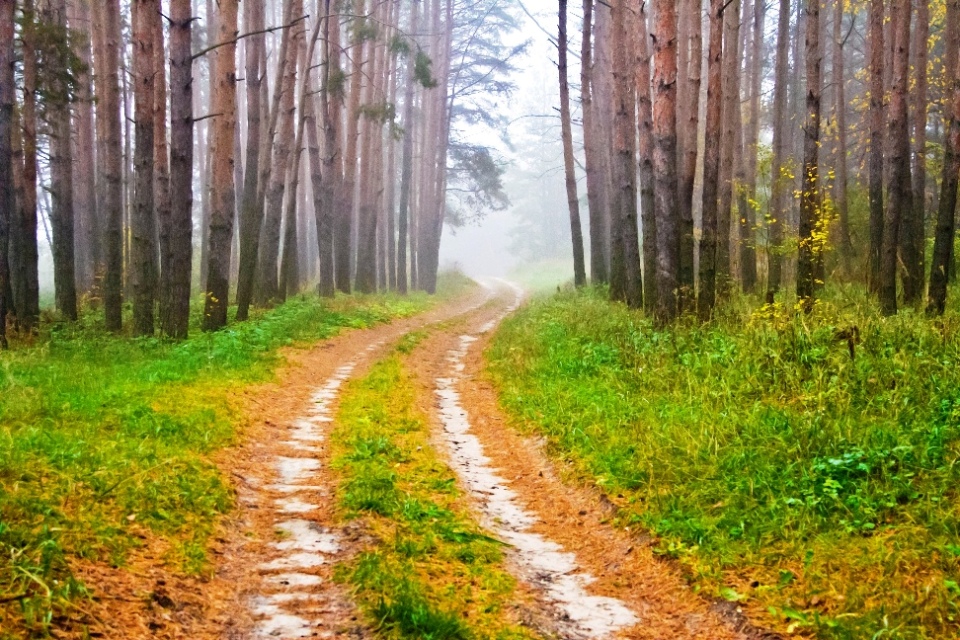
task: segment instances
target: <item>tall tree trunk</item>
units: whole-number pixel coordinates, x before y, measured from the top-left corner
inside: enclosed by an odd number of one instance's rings
[[[154,144],[155,134],[154,119],[155,89],[154,24],[159,18],[159,3],[155,0],[136,0],[134,12],[133,57],[135,115],[135,168],[134,199],[131,230],[132,237],[131,252],[134,297],[133,301],[134,335],[141,336],[154,334],[154,305],[156,297],[156,265],[154,261],[156,229],[154,188],[155,170]]]
[[[611,195],[612,260],[612,273],[622,272],[624,276],[622,299],[632,308],[641,308],[643,303],[643,292],[637,221],[636,156],[636,121],[635,89],[636,71],[632,66],[633,56],[629,55],[633,48],[629,38],[633,36],[632,22],[625,0],[615,0],[612,10],[614,98],[615,102],[613,172],[613,188]]]
[[[722,129],[720,139],[721,155],[719,193],[717,268],[718,289],[722,293],[729,289],[731,269],[730,260],[731,222],[734,185],[735,139],[737,120],[742,117],[740,109],[739,79],[740,73],[739,32],[741,1],[733,0],[726,7],[724,13],[724,50],[726,54],[723,61],[723,98]]]
[[[68,7],[70,26],[73,33],[73,48],[81,65],[76,77],[75,120],[74,186],[75,190],[75,232],[78,249],[77,253],[78,281],[82,290],[89,290],[94,285],[100,263],[100,241],[99,222],[96,201],[95,174],[95,144],[91,71],[92,67],[91,43],[92,27],[90,0],[76,0]]]
[[[678,314],[679,258],[680,230],[677,202],[676,107],[677,57],[676,47],[677,27],[676,5],[671,0],[654,0],[654,24],[653,28],[654,56],[653,82],[654,86],[653,123],[654,148],[653,161],[655,180],[655,208],[658,247],[656,319],[662,324],[672,321]]]
[[[344,181],[340,190],[335,235],[336,254],[335,261],[337,289],[345,293],[351,293],[352,271],[352,247],[354,200],[355,195],[358,152],[358,140],[360,120],[360,102],[362,86],[365,44],[354,34],[350,47],[351,70],[349,88],[349,101],[347,105],[344,168]],[[357,16],[364,16],[365,0],[354,0],[354,11]]]
[[[753,28],[751,38],[750,64],[748,69],[749,89],[749,123],[744,141],[745,167],[746,180],[742,186],[743,197],[747,200],[747,206],[741,210],[740,235],[740,273],[742,289],[746,293],[755,293],[757,282],[757,270],[755,230],[756,224],[757,181],[760,123],[761,116],[760,105],[762,78],[762,61],[766,4],[765,0],[754,0]]]
[[[702,0],[688,0],[688,17],[689,57],[686,69],[686,86],[683,100],[685,117],[678,132],[683,139],[682,154],[680,160],[678,205],[680,213],[680,301],[681,309],[693,308],[695,287],[694,268],[694,233],[693,200],[698,151],[699,107],[701,89],[702,51]],[[681,49],[686,47],[685,43],[681,42]]]
[[[780,0],[776,52],[773,117],[773,153],[769,215],[769,255],[767,299],[771,300],[774,294],[778,292],[782,283],[782,251],[784,223],[788,214],[787,199],[790,187],[789,172],[787,164],[790,141],[787,125],[788,72],[788,51],[790,39],[790,0]]]
[[[893,63],[893,80],[888,117],[890,174],[888,188],[888,204],[885,212],[881,270],[881,283],[879,297],[882,312],[889,315],[895,314],[897,310],[897,287],[898,251],[901,245],[899,236],[901,215],[911,210],[912,204],[911,180],[909,160],[910,148],[908,121],[909,49],[911,16],[911,0],[893,0],[891,6],[891,32],[896,40]]]
[[[277,134],[274,143],[266,197],[265,213],[258,252],[259,275],[258,304],[265,305],[279,296],[278,264],[284,206],[292,148],[295,142],[296,81],[298,70],[298,43],[303,37],[302,26],[290,27],[282,78],[277,84],[279,95]],[[301,16],[303,12],[303,0],[292,0],[291,15]]]
[[[18,205],[19,233],[22,239],[20,247],[20,264],[16,265],[23,292],[22,302],[18,311],[18,319],[25,330],[33,330],[39,318],[39,260],[37,200],[37,129],[36,96],[37,84],[36,17],[34,0],[22,0],[23,26],[21,36],[21,53],[23,61],[23,102],[21,110],[22,134],[21,144],[23,153],[22,186]]]
[[[916,71],[916,79],[912,89],[912,95],[915,100],[913,120],[914,169],[912,185],[912,209],[903,211],[902,229],[904,236],[901,243],[904,263],[903,276],[904,304],[917,305],[924,297],[925,270],[926,162],[927,92],[927,63],[928,57],[927,42],[929,35],[929,11],[928,0],[916,0],[917,13],[913,43],[915,50],[913,66]]]
[[[154,102],[153,106],[154,148],[153,152],[154,168],[154,200],[156,225],[158,230],[160,271],[158,280],[159,316],[160,327],[163,332],[168,312],[167,306],[170,299],[170,286],[171,236],[173,232],[171,225],[170,163],[168,146],[167,105],[168,97],[165,42],[159,4],[157,3],[158,16],[153,20],[154,54]]]
[[[569,87],[567,77],[567,0],[559,0],[559,36],[558,40],[561,126],[563,148],[566,192],[570,219],[574,266],[574,280],[577,287],[585,286],[586,282],[586,274],[582,228],[581,224],[574,163],[574,155],[570,109]]]
[[[720,150],[717,144],[707,144],[705,148],[703,176],[702,209],[702,231],[699,254],[699,270],[698,315],[705,320],[711,316],[716,301],[716,279]],[[722,79],[723,59],[723,22],[724,0],[711,0],[710,11],[710,29],[708,53],[708,79],[705,128],[707,139],[716,139],[722,121],[723,84]]]
[[[653,134],[649,33],[646,11],[646,3],[641,3],[638,16],[638,40],[636,70],[637,111],[639,132],[639,166],[638,177],[639,181],[641,226],[643,231],[643,287],[644,307],[647,312],[652,312],[657,300],[657,230],[654,201]]]
[[[838,217],[839,249],[845,265],[846,271],[850,272],[850,262],[855,252],[852,243],[850,232],[847,189],[848,185],[848,157],[846,110],[847,110],[844,65],[845,40],[848,36],[843,29],[845,0],[834,0],[835,10],[833,29],[832,79],[835,99],[834,109],[837,132],[837,146],[833,197]],[[855,21],[856,17],[853,13],[850,19]]]
[[[611,211],[613,196],[613,164],[612,151],[614,144],[612,123],[615,117],[612,53],[612,33],[611,4],[607,2],[597,2],[594,13],[594,37],[593,66],[591,73],[593,141],[597,148],[598,194],[600,205],[600,222],[605,264],[608,274],[611,295],[622,289],[625,278],[624,274],[613,272]],[[641,2],[640,9],[644,10],[645,4]]]
[[[583,22],[581,44],[581,107],[588,208],[591,262],[590,276],[593,283],[598,284],[606,282],[608,278],[605,253],[605,241],[603,235],[603,218],[600,175],[598,171],[598,153],[595,132],[595,109],[592,96],[592,37],[594,0],[583,0]]]
[[[212,173],[213,197],[210,220],[209,245],[209,258],[203,328],[206,332],[217,330],[226,326],[229,289],[229,274],[236,195],[233,172],[235,163],[234,144],[234,131],[237,122],[236,73],[236,45],[238,14],[238,0],[219,0],[218,41],[221,45],[215,52],[213,110],[217,114],[213,129],[215,154]]]
[[[69,80],[66,74],[67,62],[59,51],[49,51],[53,60],[59,57],[58,70],[54,70],[49,81],[52,96],[47,106],[47,115],[50,132],[50,189],[52,200],[51,220],[53,229],[53,247],[56,309],[68,320],[76,320],[78,311],[76,285],[73,180]],[[42,16],[45,24],[67,36],[66,0],[50,0]]]
[[[404,96],[403,127],[404,133],[402,151],[398,221],[397,278],[398,291],[402,294],[408,293],[407,263],[408,221],[411,198],[411,186],[413,175],[413,147],[415,122],[414,117],[415,86],[416,82],[414,54],[412,50],[407,56],[406,83]],[[409,32],[412,38],[416,36],[419,20],[419,1],[412,0]]]
[[[821,89],[820,0],[806,0],[805,41],[805,57],[807,92],[806,96],[807,114],[804,126],[804,150],[803,187],[801,193],[799,230],[799,253],[797,277],[797,296],[806,313],[812,310],[817,291],[824,284],[818,281],[818,274],[823,271],[818,265],[822,263],[825,240],[820,199],[819,158],[821,108]]]
[[[336,194],[340,178],[341,169],[337,134],[340,124],[339,96],[331,92],[331,83],[334,71],[339,73],[339,69],[333,66],[336,54],[333,50],[333,34],[339,31],[339,15],[334,13],[331,0],[324,0],[323,63],[324,77],[320,95],[323,130],[323,145],[321,202],[315,214],[317,218],[317,234],[320,265],[320,296],[333,297],[335,293],[335,254],[337,250],[334,240],[337,202]]]
[[[261,129],[262,84],[261,71],[263,63],[265,35],[253,35],[244,42],[245,62],[247,125],[246,154],[244,173],[241,212],[239,220],[240,245],[237,290],[237,321],[248,319],[249,307],[252,301],[258,254],[260,233],[263,217],[263,203],[259,186],[260,162],[260,153],[263,136]],[[247,32],[263,31],[265,24],[263,0],[247,0],[244,9],[244,25]]]
[[[356,289],[362,293],[375,293],[377,289],[377,205],[378,187],[376,181],[376,166],[382,162],[382,155],[377,152],[377,140],[382,138],[382,123],[374,108],[365,114],[362,133],[362,149],[360,156],[359,192],[357,196],[359,204],[357,233],[356,276]],[[370,40],[368,44],[368,59],[370,63],[366,76],[364,105],[371,107],[377,104],[383,94],[380,86],[384,53],[383,48],[377,40]],[[374,19],[379,22],[382,13],[380,4],[374,10]]]
[[[881,281],[882,250],[884,234],[884,216],[883,193],[884,169],[884,123],[886,118],[884,70],[884,0],[871,0],[870,13],[870,95],[869,118],[870,127],[869,164],[869,243],[868,286],[872,292],[879,294]]]
[[[171,108],[170,183],[171,201],[167,276],[167,300],[161,328],[166,335],[176,339],[186,338],[188,333],[191,289],[194,129],[193,116],[192,38],[192,16],[190,0],[171,0],[170,9],[170,74]]]
[[[14,42],[15,4],[14,0],[0,0],[0,350],[8,347],[6,335],[7,315],[11,307],[11,301],[8,297],[8,292],[12,291],[10,276],[10,263],[9,256],[11,221],[15,203],[13,179],[13,137],[15,97],[14,70],[15,61]]]
[[[946,95],[945,108],[947,119],[944,141],[944,157],[933,254],[931,266],[927,309],[928,313],[943,314],[945,310],[949,272],[952,259],[956,229],[956,213],[960,172],[960,76],[957,72],[957,37],[953,36],[953,43],[948,43],[945,53],[945,66],[949,93]],[[960,0],[947,0],[947,24],[956,27],[960,22]]]

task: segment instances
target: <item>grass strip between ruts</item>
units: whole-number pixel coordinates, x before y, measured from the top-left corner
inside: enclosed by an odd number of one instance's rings
[[[338,509],[344,520],[360,518],[373,543],[338,568],[338,578],[352,585],[357,601],[384,637],[432,640],[484,638],[502,640],[538,637],[511,619],[509,607],[515,599],[515,580],[503,570],[502,543],[488,537],[472,519],[463,504],[453,472],[441,461],[431,446],[427,421],[415,406],[416,387],[396,354],[378,363],[364,379],[350,383],[344,390],[332,439],[333,469],[339,480],[337,492]],[[421,336],[402,341],[398,351],[407,353]]]

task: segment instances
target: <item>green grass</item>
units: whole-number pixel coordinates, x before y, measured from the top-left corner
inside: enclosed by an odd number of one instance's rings
[[[278,348],[326,339],[346,327],[364,327],[424,310],[433,303],[426,295],[416,294],[404,299],[393,295],[338,298],[333,302],[306,295],[214,334],[195,332],[183,343],[115,336],[103,331],[99,315],[88,311],[77,325],[49,324],[32,344],[20,344],[0,355],[0,639],[13,634],[42,633],[66,623],[74,603],[87,593],[71,572],[79,561],[104,561],[120,567],[144,540],[159,541],[173,570],[196,574],[208,570],[207,542],[220,516],[234,505],[230,485],[208,456],[235,441],[243,417],[234,414],[230,400],[242,386],[268,379],[282,361]],[[459,279],[445,283],[448,296],[466,284]]]
[[[620,525],[639,524],[658,535],[659,551],[678,560],[698,590],[739,602],[763,625],[831,638],[960,638],[960,316],[955,308],[937,321],[909,311],[882,319],[863,294],[835,288],[811,316],[799,316],[779,306],[755,308],[740,298],[706,326],[687,320],[668,330],[657,330],[643,315],[609,303],[600,291],[571,292],[536,300],[503,324],[489,353],[489,371],[502,392],[502,403],[520,426],[547,434],[553,454],[571,461],[585,478],[601,487],[622,507]],[[855,325],[860,333],[853,360],[841,334]]]
[[[501,543],[487,536],[471,519],[463,505],[453,475],[431,448],[426,420],[415,408],[415,387],[396,355],[376,365],[366,378],[346,386],[333,438],[334,468],[339,477],[337,500],[343,519],[361,518],[375,542],[337,570],[340,578],[352,585],[359,603],[383,637],[432,640],[519,639],[536,637],[509,620],[503,605],[511,603],[515,582],[503,569]],[[407,353],[422,336],[415,334],[398,351]]]

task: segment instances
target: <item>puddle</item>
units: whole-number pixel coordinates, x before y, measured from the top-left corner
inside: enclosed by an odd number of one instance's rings
[[[545,599],[559,611],[559,624],[565,632],[579,638],[602,638],[639,622],[637,616],[619,599],[590,595],[585,587],[596,579],[585,572],[579,571],[575,555],[565,551],[557,544],[529,530],[538,519],[520,506],[517,496],[491,465],[478,438],[471,433],[469,418],[461,404],[456,385],[464,368],[464,359],[478,335],[492,331],[504,317],[518,308],[522,300],[523,291],[511,283],[501,280],[514,290],[515,300],[501,316],[479,328],[477,334],[461,336],[458,348],[449,354],[452,377],[437,379],[435,392],[439,401],[439,410],[454,469],[481,506],[484,517],[483,525],[512,547],[524,580],[538,589]]]

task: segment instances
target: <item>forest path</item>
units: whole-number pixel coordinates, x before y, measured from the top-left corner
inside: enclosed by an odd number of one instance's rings
[[[426,335],[401,361],[418,386],[417,405],[430,418],[432,442],[456,474],[480,525],[507,544],[507,566],[538,606],[524,611],[525,622],[545,636],[575,640],[591,638],[679,638],[720,640],[763,637],[740,629],[741,617],[692,593],[675,567],[654,557],[649,539],[610,524],[615,508],[597,492],[581,486],[544,454],[542,442],[514,432],[499,409],[496,392],[483,376],[483,353],[497,324],[520,304],[523,292],[505,281],[491,281],[466,296],[422,315],[367,330],[353,331],[304,351],[292,351],[276,383],[248,389],[244,402],[252,422],[243,445],[231,452],[225,466],[237,481],[240,506],[232,522],[217,581],[230,587],[220,617],[229,621],[219,637],[241,640],[314,637],[364,638],[373,636],[344,587],[332,579],[333,566],[360,550],[366,533],[358,526],[337,524],[326,440],[337,415],[340,388],[347,380],[361,377],[372,365],[392,353],[397,340],[413,331]]]
[[[243,443],[225,454],[220,464],[235,480],[239,505],[227,527],[217,579],[217,617],[227,622],[218,637],[235,639],[324,637],[361,638],[370,636],[344,588],[332,581],[333,566],[354,550],[359,532],[334,526],[332,484],[328,470],[329,454],[325,441],[336,415],[340,388],[348,380],[362,375],[404,335],[471,312],[486,305],[494,295],[491,289],[477,288],[466,295],[417,316],[368,329],[350,331],[306,350],[292,349],[285,354],[289,363],[279,371],[276,382],[246,389],[240,403],[249,420]]]

